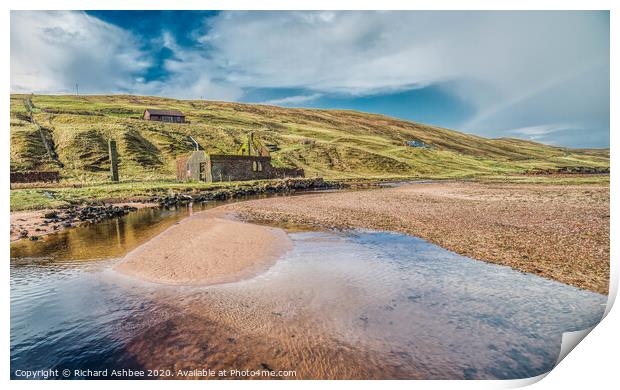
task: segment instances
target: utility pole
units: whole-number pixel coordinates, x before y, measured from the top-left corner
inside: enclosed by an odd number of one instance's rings
[[[79,84],[77,83],[75,84],[76,92],[76,96],[79,96]]]

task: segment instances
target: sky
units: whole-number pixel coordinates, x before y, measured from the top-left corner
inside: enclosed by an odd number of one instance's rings
[[[80,94],[126,94],[153,95],[184,99],[204,99],[269,104],[291,107],[350,109],[369,112],[450,128],[487,137],[513,137],[568,147],[609,147],[610,78],[609,13],[605,11],[404,11],[390,12],[334,11],[251,11],[11,11],[11,92],[73,94],[78,83]]]

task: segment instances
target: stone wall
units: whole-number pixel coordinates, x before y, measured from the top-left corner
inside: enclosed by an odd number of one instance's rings
[[[221,181],[236,181],[266,179],[273,178],[274,172],[270,162],[271,158],[263,156],[221,155],[210,155],[210,168],[212,181],[218,182]]]
[[[33,171],[29,172],[10,172],[10,183],[22,183],[45,182],[58,182],[60,178],[59,172],[55,171]]]
[[[272,167],[273,176],[271,177],[276,178],[293,178],[304,177],[305,174],[303,169],[301,168],[278,168]]]

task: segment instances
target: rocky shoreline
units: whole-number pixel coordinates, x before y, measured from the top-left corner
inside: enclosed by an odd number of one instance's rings
[[[255,185],[245,185],[241,182],[235,187],[189,192],[175,193],[136,199],[118,199],[116,203],[95,202],[50,210],[45,210],[18,212],[11,213],[11,242],[22,239],[39,240],[42,236],[69,228],[87,224],[97,223],[110,219],[120,217],[144,207],[173,207],[182,206],[192,203],[203,203],[248,197],[256,195],[318,190],[369,187],[377,185],[377,183],[354,183],[330,182],[320,178],[294,178],[262,182]]]
[[[107,219],[121,217],[148,205],[140,204],[137,206],[125,204],[123,205],[96,205],[72,206],[68,208],[53,210],[44,210],[37,212],[33,212],[15,213],[11,215],[11,241],[22,239],[29,239],[33,241],[39,240],[43,235],[80,225],[97,223]]]
[[[246,186],[240,185],[235,187],[201,191],[196,193],[179,193],[162,196],[155,196],[147,199],[148,202],[159,204],[162,207],[169,207],[191,203],[203,203],[213,201],[221,201],[255,195],[301,191],[346,188],[350,186],[343,183],[337,182],[327,182],[322,178],[293,178],[274,181],[270,181],[252,186]]]
[[[592,175],[598,174],[599,175],[610,174],[610,167],[560,167],[558,168],[550,168],[546,169],[542,168],[537,168],[526,171],[526,174],[531,175],[567,175],[571,174]]]

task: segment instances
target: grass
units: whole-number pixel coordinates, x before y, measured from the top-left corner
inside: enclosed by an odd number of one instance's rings
[[[304,168],[307,177],[318,176],[333,180],[373,180],[422,178],[451,179],[515,177],[532,168],[549,168],[569,166],[609,167],[609,150],[559,148],[517,139],[488,139],[438,127],[372,114],[352,111],[284,108],[273,106],[220,102],[179,100],[163,98],[121,95],[105,96],[58,96],[36,95],[31,98],[35,106],[34,116],[64,166],[60,171],[63,185],[79,183],[79,188],[64,187],[45,190],[48,195],[34,189],[12,190],[11,205],[13,210],[26,209],[91,197],[97,199],[119,196],[138,196],[162,189],[176,190],[185,184],[174,183],[177,157],[193,150],[190,134],[208,153],[236,153],[250,131],[264,143],[277,145],[279,150],[271,154],[274,166],[291,166]],[[28,120],[23,102],[29,95],[11,95],[11,169],[15,171],[60,169],[48,158],[41,136]],[[170,124],[140,120],[143,110],[148,107],[183,111],[191,124]],[[111,185],[108,181],[107,139],[117,140],[122,183]],[[428,149],[405,146],[405,141],[420,140],[432,146]],[[191,188],[199,188],[204,184],[196,184]]]
[[[188,183],[182,183],[170,181],[155,181],[149,182],[96,183],[84,184],[71,187],[39,188],[29,188],[15,189],[11,191],[11,211],[18,211],[58,207],[88,201],[105,201],[138,197],[142,198],[165,195],[175,193],[186,193],[240,186],[254,186],[258,182],[252,181],[237,183],[226,182],[220,183],[204,183],[200,182]]]

